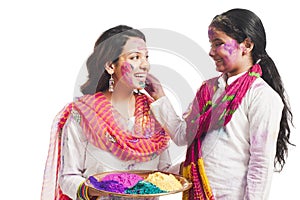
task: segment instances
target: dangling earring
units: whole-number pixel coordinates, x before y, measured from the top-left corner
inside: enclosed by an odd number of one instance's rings
[[[111,76],[109,80],[109,92],[113,92],[114,90],[114,80],[112,76],[112,73]]]

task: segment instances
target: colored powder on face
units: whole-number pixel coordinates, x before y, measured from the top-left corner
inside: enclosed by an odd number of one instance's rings
[[[138,183],[138,181],[142,180],[144,179],[140,176],[135,174],[127,173],[116,173],[112,174],[109,174],[104,177],[101,181],[115,181],[121,184],[125,187],[128,188],[132,187]]]
[[[92,185],[97,189],[106,191],[111,192],[120,193],[124,193],[127,188],[122,185],[124,184],[119,183],[116,181],[111,180],[105,181],[101,181],[99,182],[96,178],[92,177],[89,177],[89,180]]]
[[[140,80],[139,84],[141,88],[145,88],[146,84],[145,86],[145,82],[141,81]]]
[[[214,29],[213,28],[209,28],[208,33],[209,39],[212,39],[214,37],[215,33]]]
[[[237,51],[238,46],[237,42],[234,40],[230,42],[224,44],[224,49],[229,52],[230,56],[236,49]]]
[[[139,50],[147,50],[147,48],[144,40],[138,39],[137,40],[133,40],[133,43],[137,46],[135,47]]]
[[[182,185],[179,181],[174,175],[170,174],[169,175],[159,172],[154,172],[156,173],[149,174],[145,181],[147,181],[155,185],[161,189],[162,190],[169,191],[173,191],[182,189]]]
[[[131,85],[133,85],[132,78],[131,80],[130,74],[133,70],[133,66],[129,63],[128,62],[124,62],[122,66],[121,67],[122,78],[126,81],[125,82]]]
[[[151,183],[149,182],[143,181],[139,181],[135,186],[126,190],[125,189],[125,194],[151,194],[166,193],[167,191],[162,190]]]

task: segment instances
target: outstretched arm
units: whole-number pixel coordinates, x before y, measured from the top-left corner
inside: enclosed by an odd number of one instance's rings
[[[161,85],[158,79],[153,76],[154,75],[149,74],[147,78],[146,87],[145,89],[156,101],[151,104],[151,109],[156,119],[161,125],[170,135],[175,144],[179,146],[183,146],[187,144],[186,135],[186,124],[185,120],[178,116],[173,107],[171,103],[165,94]]]

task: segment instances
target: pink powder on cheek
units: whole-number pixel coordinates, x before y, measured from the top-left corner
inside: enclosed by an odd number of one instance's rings
[[[121,64],[121,68],[122,76],[124,76],[131,73],[133,71],[133,67],[128,62],[124,62],[122,66]]]
[[[238,57],[237,51],[239,47],[239,44],[234,40],[232,40],[218,47],[219,52],[220,51],[223,51],[223,59],[225,66],[226,64],[230,66],[233,63],[235,63]],[[227,56],[226,54],[225,52],[227,52]]]
[[[127,83],[132,84],[133,84],[132,79],[130,77],[131,72],[133,71],[133,67],[128,62],[124,62],[122,66],[121,67],[121,71],[122,77]]]
[[[224,50],[225,50],[231,55],[234,51],[238,49],[238,43],[234,40],[231,41],[224,44]]]

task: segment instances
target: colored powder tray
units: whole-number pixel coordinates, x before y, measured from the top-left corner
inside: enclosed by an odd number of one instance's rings
[[[133,171],[115,171],[105,172],[93,175],[89,177],[85,183],[94,193],[100,196],[97,200],[115,200],[113,199],[120,200],[126,199],[139,200],[155,200],[162,196],[172,195],[182,193],[188,190],[192,187],[192,183],[185,178],[179,175],[160,171],[140,170]]]

